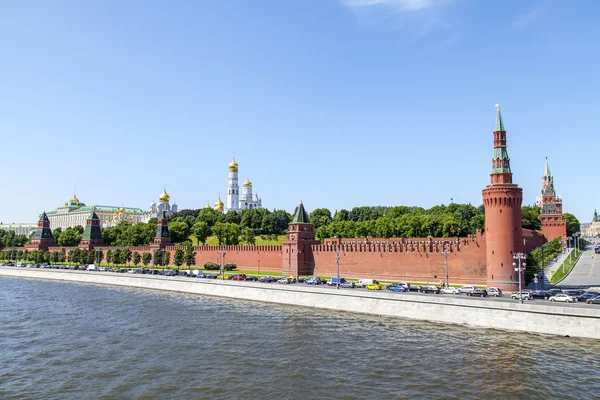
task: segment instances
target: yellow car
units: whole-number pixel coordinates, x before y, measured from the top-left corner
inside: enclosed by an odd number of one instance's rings
[[[374,280],[371,284],[366,285],[366,288],[369,290],[380,290],[382,289],[382,285],[377,281]]]
[[[290,280],[290,283],[296,283],[297,281],[295,277],[294,276],[290,276],[288,279]]]
[[[224,276],[219,274],[216,279],[230,280],[232,277],[232,275],[224,275]]]

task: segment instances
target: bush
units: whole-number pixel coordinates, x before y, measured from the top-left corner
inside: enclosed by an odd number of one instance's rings
[[[227,271],[232,271],[236,269],[237,267],[235,263],[229,263],[224,265],[224,270]]]
[[[219,270],[220,268],[221,267],[217,264],[212,262],[208,262],[204,264],[204,269],[207,270]]]

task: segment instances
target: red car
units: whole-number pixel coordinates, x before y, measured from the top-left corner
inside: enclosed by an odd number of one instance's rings
[[[231,277],[231,280],[240,281],[245,281],[247,277],[247,275],[245,274],[236,274]]]

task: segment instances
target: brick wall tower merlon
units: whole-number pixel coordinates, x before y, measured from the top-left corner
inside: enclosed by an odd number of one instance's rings
[[[482,192],[485,209],[486,223],[485,233],[487,253],[487,281],[488,287],[498,287],[504,290],[518,290],[519,277],[513,266],[513,253],[523,252],[522,233],[522,217],[521,213],[522,199],[522,189],[513,183],[509,157],[507,150],[506,131],[504,127],[499,105],[497,105],[496,128],[494,132],[494,152],[492,160],[492,171],[490,175],[490,184]]]

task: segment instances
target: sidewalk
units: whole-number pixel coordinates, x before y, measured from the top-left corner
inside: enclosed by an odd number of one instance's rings
[[[556,259],[552,261],[544,268],[543,273],[544,278],[543,281],[539,281],[537,285],[537,290],[543,290],[551,288],[553,286],[550,282],[550,280],[556,270],[562,265],[565,260],[570,254],[573,249],[572,248],[564,249],[564,253],[559,254]],[[533,280],[526,288],[536,290],[536,285]]]

